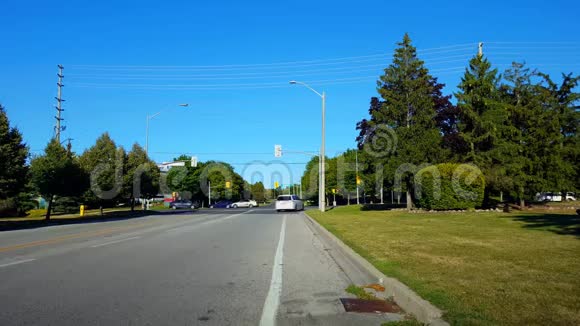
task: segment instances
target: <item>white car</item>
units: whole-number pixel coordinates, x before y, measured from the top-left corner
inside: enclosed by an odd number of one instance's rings
[[[258,203],[254,200],[247,200],[245,199],[231,204],[231,207],[234,208],[248,208],[257,207],[258,205]]]
[[[292,211],[304,210],[304,204],[303,202],[298,196],[294,195],[279,195],[275,203],[275,207],[278,212],[282,211],[283,210],[294,210]]]
[[[558,192],[557,193],[551,192],[542,192],[536,194],[536,200],[542,202],[561,202],[562,200],[562,194]]]
[[[565,196],[565,200],[568,201],[575,201],[577,200],[576,197],[575,193],[571,192],[567,192]]]

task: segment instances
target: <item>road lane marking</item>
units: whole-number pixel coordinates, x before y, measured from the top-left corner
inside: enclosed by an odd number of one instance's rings
[[[281,228],[279,241],[274,259],[274,262],[270,286],[263,309],[260,322],[260,326],[274,326],[276,322],[276,318],[282,289],[283,263],[283,250],[285,239],[286,219],[287,215],[284,215]]]
[[[136,237],[133,237],[121,239],[116,240],[103,243],[91,246],[91,248],[95,248],[105,246],[122,242],[131,240],[141,238],[138,236],[134,236]]]
[[[0,268],[10,266],[24,263],[29,262],[36,260],[37,259],[24,259],[26,260],[22,260],[9,263],[2,264],[1,263]]]
[[[253,211],[254,210],[250,210],[239,213],[227,216],[214,219],[205,220],[202,222],[196,224],[190,225],[184,224],[186,225],[180,225],[180,226],[165,230],[164,232],[171,233],[187,230],[195,229],[202,226],[211,224],[219,222],[233,218]]]
[[[37,241],[26,243],[5,247],[0,247],[0,252],[4,252],[9,251],[26,248],[58,243],[63,242],[67,240],[76,239],[91,236],[95,236],[104,235],[112,233],[116,231],[121,231],[130,229],[134,229],[139,227],[157,224],[157,222],[153,223],[145,223],[138,225],[123,226],[121,227],[108,228],[95,231],[90,231],[67,235],[50,239]]]

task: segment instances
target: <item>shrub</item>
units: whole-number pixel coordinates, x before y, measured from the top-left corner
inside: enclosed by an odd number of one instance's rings
[[[444,163],[426,167],[417,172],[415,179],[416,185],[417,204],[422,208],[435,210],[468,209],[481,206],[484,196],[485,181],[483,175],[479,169],[473,165],[467,164]]]
[[[406,207],[406,204],[382,204],[378,203],[380,204],[363,204],[360,209],[362,211],[374,211],[389,210],[395,208],[402,208]]]

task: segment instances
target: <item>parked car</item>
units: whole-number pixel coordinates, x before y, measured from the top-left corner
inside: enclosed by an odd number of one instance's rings
[[[221,200],[223,201],[219,201],[211,205],[210,204],[210,208],[230,208],[232,204],[232,202],[227,200]]]
[[[561,202],[562,200],[562,194],[558,192],[542,192],[536,194],[536,201],[545,202]]]
[[[246,207],[250,208],[259,206],[258,205],[258,203],[254,200],[250,200],[244,199],[237,202],[231,204],[232,209],[233,208],[237,208],[239,207],[241,208]]]
[[[574,201],[578,200],[576,198],[576,194],[572,192],[567,192],[565,196],[565,200],[568,201]]]
[[[278,212],[285,210],[292,210],[296,211],[305,209],[304,208],[304,204],[303,202],[298,196],[294,195],[279,195],[275,203],[275,207]]]
[[[188,200],[175,200],[169,204],[169,208],[174,210],[179,209],[194,209],[196,208],[195,204]]]

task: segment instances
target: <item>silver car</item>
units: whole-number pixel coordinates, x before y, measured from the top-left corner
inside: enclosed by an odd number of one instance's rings
[[[275,203],[275,207],[278,212],[285,210],[291,210],[296,211],[303,210],[304,208],[304,204],[302,200],[297,196],[295,195],[279,195]]]
[[[231,205],[232,208],[236,208],[241,207],[239,208],[245,207],[250,208],[257,207],[258,205],[258,204],[255,200],[251,200],[243,199],[245,200],[241,200],[232,204]]]

